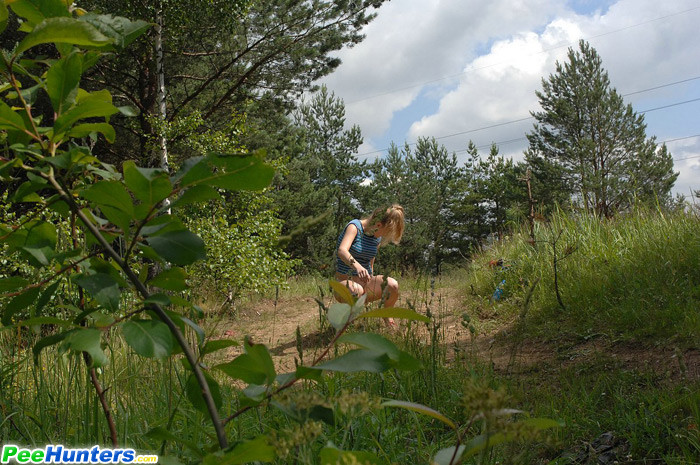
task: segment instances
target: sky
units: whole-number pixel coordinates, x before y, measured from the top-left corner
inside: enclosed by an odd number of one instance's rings
[[[525,134],[531,131],[533,123],[530,112],[540,110],[535,92],[541,90],[542,80],[555,72],[556,62],[565,63],[568,48],[578,49],[578,41],[583,38],[596,49],[610,78],[611,84],[637,112],[644,114],[648,136],[666,143],[674,159],[675,170],[680,173],[673,192],[690,196],[690,189],[700,189],[700,0],[391,0],[377,10],[377,17],[365,29],[365,41],[337,52],[343,63],[321,82],[337,96],[345,101],[347,126],[358,125],[365,139],[357,158],[370,160],[384,155],[392,141],[399,146],[414,143],[420,137],[434,137],[463,162],[468,141],[474,141],[482,154],[487,154],[491,144],[496,142],[502,155],[520,161],[527,146]]]

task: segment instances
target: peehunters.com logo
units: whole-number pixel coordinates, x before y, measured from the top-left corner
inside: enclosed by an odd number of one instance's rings
[[[13,463],[26,464],[40,464],[44,463],[57,464],[157,464],[158,460],[158,455],[137,455],[133,449],[100,449],[99,445],[88,449],[78,449],[66,448],[62,445],[48,445],[41,449],[30,449],[8,444],[3,446],[0,456],[0,463],[5,464]]]

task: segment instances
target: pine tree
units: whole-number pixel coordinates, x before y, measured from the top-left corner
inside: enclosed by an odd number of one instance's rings
[[[285,224],[283,234],[289,234],[301,225],[309,223],[310,219],[326,214],[323,219],[316,221],[303,233],[291,238],[286,248],[293,256],[302,259],[308,270],[328,268],[331,264],[337,237],[343,226],[352,219],[361,215],[357,207],[357,191],[363,178],[364,164],[357,160],[356,153],[363,140],[359,127],[355,125],[348,129],[345,128],[345,104],[324,86],[306,103],[302,103],[294,116],[294,122],[299,131],[301,140],[301,152],[285,166],[283,175],[279,176],[273,193],[276,205]]]
[[[587,43],[581,40],[578,51],[569,48],[567,63],[557,63],[555,73],[542,82],[542,91],[536,93],[543,111],[531,113],[536,120],[533,131],[528,135],[531,159],[540,157],[562,168],[562,173],[574,191],[574,201],[586,210],[608,217],[638,201],[646,202],[669,198],[670,190],[678,175],[672,172],[672,160],[665,147],[658,149],[654,138],[646,139],[646,126],[643,115],[637,114],[629,104],[625,104],[622,97],[610,84],[608,73],[603,69],[601,56]]]

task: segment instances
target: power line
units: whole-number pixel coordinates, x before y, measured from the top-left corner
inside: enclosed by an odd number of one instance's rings
[[[650,112],[668,108],[677,106],[681,105],[698,101],[700,101],[700,97],[695,99],[688,100],[681,102],[675,103],[663,106],[653,108],[646,110],[638,112],[640,113],[648,113]]]
[[[638,94],[667,87],[684,83],[699,79],[700,79],[700,76],[693,77],[674,82],[653,87],[637,91],[624,94],[621,96],[625,97]]]
[[[435,140],[439,140],[461,135],[478,132],[484,130],[495,128],[534,119],[533,115],[500,123],[471,129],[459,132],[436,137]],[[665,84],[660,85],[630,93],[622,94],[623,97],[638,94],[676,85],[700,79],[700,76],[693,77]],[[700,98],[675,103],[645,110],[638,112],[642,114],[693,102],[700,100]],[[388,147],[386,148],[358,154],[358,156],[365,156],[384,152],[388,150]],[[413,142],[406,144],[410,146],[414,145],[418,142]],[[505,142],[514,142],[515,140]],[[522,140],[522,138],[516,140]]]
[[[511,143],[527,140],[527,136],[513,139],[481,145],[476,147],[477,150],[485,149],[489,148],[494,145],[498,146],[505,145]],[[670,139],[658,142],[658,144],[661,144],[699,137],[700,137],[700,134],[696,135]],[[700,98],[656,108],[645,111],[647,112],[654,111],[659,109],[672,107],[686,103],[692,102],[700,100]],[[469,149],[460,149],[462,150],[452,151],[456,154],[462,153],[466,153]],[[685,159],[677,159],[680,161]],[[695,158],[694,156],[689,158]]]
[[[683,137],[675,138],[657,142],[659,144],[663,144],[700,137],[700,133],[695,135],[687,136]],[[528,137],[520,137],[522,138],[513,139],[494,144],[498,146],[510,143],[526,140]],[[683,158],[673,159],[673,161],[680,161],[697,158],[700,158],[700,155],[696,155]],[[490,148],[493,144],[488,144],[476,147],[477,149],[481,149]],[[462,153],[466,153],[468,149],[461,149],[463,150],[454,151],[455,154]]]
[[[394,93],[412,89],[434,83],[458,77],[473,72],[508,63],[502,60],[502,62],[494,63],[477,68],[471,68],[460,73],[449,75],[415,84],[393,89],[388,91],[347,102],[346,105],[350,105],[364,101],[376,98]],[[700,7],[695,7],[686,10],[655,18],[614,30],[581,39],[587,41],[624,31],[648,24],[688,13],[700,9]],[[575,45],[573,42],[562,44],[530,54],[527,56],[533,56],[553,51],[558,49]]]

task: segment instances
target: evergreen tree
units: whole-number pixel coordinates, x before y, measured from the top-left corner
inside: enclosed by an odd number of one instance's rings
[[[386,203],[399,203],[404,207],[406,227],[403,239],[399,247],[388,247],[380,250],[381,258],[378,262],[383,272],[406,271],[439,272],[444,262],[456,252],[454,248],[455,225],[450,210],[457,194],[457,186],[462,174],[454,154],[450,155],[445,147],[438,144],[435,139],[420,138],[413,149],[407,143],[401,151],[393,143],[386,157],[372,164],[369,171],[373,183],[365,188],[362,196],[363,204],[375,206]]]
[[[479,222],[488,228],[488,233],[501,235],[505,232],[507,222],[520,219],[523,206],[526,202],[523,182],[520,179],[524,173],[520,166],[514,164],[513,159],[506,159],[499,154],[498,147],[493,143],[486,159],[482,159],[471,141],[468,150],[470,158],[466,163],[466,167],[471,173],[471,181],[472,201],[479,203]]]
[[[577,52],[569,48],[567,63],[556,63],[556,72],[542,82],[542,91],[536,93],[543,111],[532,113],[536,120],[533,130],[528,136],[531,158],[536,159],[540,157],[561,168],[561,172],[574,190],[574,200],[586,210],[609,217],[621,209],[628,208],[635,200],[646,202],[667,197],[678,174],[673,173],[668,152],[664,147],[658,149],[654,139],[646,139],[644,116],[636,113],[629,104],[625,105],[622,97],[610,84],[609,76],[602,66],[602,59],[588,43],[581,41]]]
[[[362,142],[361,131],[357,125],[345,130],[345,109],[342,101],[324,87],[312,97],[310,102],[302,104],[294,116],[295,124],[300,134],[301,152],[290,160],[277,180],[274,194],[281,217],[285,221],[284,234],[290,234],[295,228],[311,219],[326,214],[322,220],[314,222],[306,231],[290,238],[287,248],[291,255],[302,259],[309,269],[325,269],[331,264],[337,236],[344,225],[350,220],[360,215],[357,203],[357,191],[363,179],[364,163],[359,163],[355,154]]]
[[[201,129],[221,129],[227,126],[231,117],[253,111],[289,113],[300,95],[312,88],[315,81],[336,69],[340,62],[333,52],[360,42],[364,37],[360,30],[375,17],[372,9],[380,7],[383,1],[269,0],[263,2],[243,0],[160,0],[152,2],[141,0],[85,0],[80,4],[106,13],[125,14],[155,23],[160,14],[163,25],[160,35],[154,29],[126,52],[99,63],[89,77],[93,85],[105,86],[113,91],[120,105],[132,105],[140,111],[136,122],[119,118],[114,121],[119,133],[116,147],[103,147],[115,160],[138,159],[149,161],[153,151],[151,141],[159,136],[160,129],[154,122],[160,115],[158,104],[158,73],[156,67],[156,38],[162,41],[164,83],[167,90],[167,123],[172,124],[195,113],[200,113],[207,126]],[[188,158],[186,147],[173,146],[173,151],[180,151],[180,157]]]

